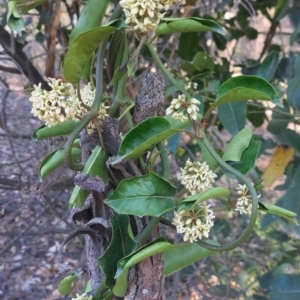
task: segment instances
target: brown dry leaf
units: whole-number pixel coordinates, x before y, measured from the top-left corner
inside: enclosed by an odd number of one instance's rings
[[[264,186],[269,187],[279,178],[284,174],[285,168],[290,160],[291,160],[294,154],[294,150],[293,148],[282,145],[278,147],[277,148],[274,153],[269,164],[266,169],[264,175],[263,173]]]

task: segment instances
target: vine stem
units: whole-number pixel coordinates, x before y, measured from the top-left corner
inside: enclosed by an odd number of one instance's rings
[[[155,51],[152,45],[148,44],[147,45],[148,49],[157,65],[172,84],[176,86],[187,98],[189,101],[191,98],[191,96],[182,86],[170,73],[165,67]]]
[[[200,240],[200,241],[196,242],[201,246],[210,250],[219,252],[224,251],[228,251],[233,249],[241,245],[249,237],[252,232],[254,228],[257,216],[258,209],[258,205],[257,194],[255,189],[251,183],[245,176],[235,169],[229,165],[218,155],[210,144],[203,131],[201,131],[202,137],[198,144],[204,143],[204,145],[210,153],[221,166],[222,167],[230,172],[242,181],[247,187],[251,195],[252,201],[252,209],[250,219],[248,224],[246,228],[242,234],[238,239],[231,243],[227,245],[223,246],[216,246],[205,242]]]
[[[75,171],[80,171],[84,168],[82,164],[75,164],[72,159],[71,154],[73,143],[75,139],[76,139],[80,132],[90,121],[95,116],[93,111],[90,111],[84,116],[78,124],[73,130],[69,136],[67,141],[65,145],[64,154],[64,156],[65,162],[68,168]]]
[[[162,141],[157,144],[157,148],[160,152],[160,157],[162,162],[163,176],[167,181],[172,180],[172,174],[171,170],[170,163],[167,151]]]
[[[139,234],[135,239],[137,244],[140,246],[144,244],[147,240],[149,236],[150,236],[152,232],[159,222],[160,220],[160,218],[156,217],[152,217],[150,221],[146,226]]]

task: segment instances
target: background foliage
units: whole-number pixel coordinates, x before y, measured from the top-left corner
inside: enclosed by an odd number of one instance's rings
[[[300,215],[300,207],[298,203],[300,173],[299,160],[300,143],[298,117],[300,105],[299,84],[300,80],[299,65],[300,1],[220,1],[207,4],[202,1],[188,0],[184,7],[178,5],[170,12],[171,16],[189,16],[209,18],[218,22],[228,33],[224,36],[214,33],[197,32],[176,34],[176,38],[169,40],[169,36],[162,36],[157,49],[161,58],[177,75],[184,71],[199,85],[195,97],[204,101],[203,111],[207,110],[209,101],[215,99],[218,87],[234,74],[259,75],[272,83],[284,104],[283,109],[263,101],[243,101],[221,105],[218,109],[218,115],[212,115],[208,125],[209,136],[218,152],[224,153],[227,141],[247,124],[254,130],[255,142],[262,142],[257,163],[249,172],[253,181],[263,178],[267,186],[261,194],[264,201],[277,204]],[[49,181],[43,181],[41,186],[35,176],[38,167],[37,154],[61,148],[64,142],[63,138],[34,144],[28,139],[33,127],[37,129],[37,121],[30,116],[30,105],[15,90],[21,91],[27,80],[33,83],[42,82],[46,86],[43,76],[56,77],[62,76],[60,66],[65,54],[69,39],[69,34],[75,23],[82,5],[79,1],[55,1],[44,3],[24,16],[25,28],[18,37],[11,34],[6,26],[7,5],[2,3],[2,24],[0,28],[0,43],[2,47],[0,54],[1,85],[1,137],[4,146],[1,150],[2,159],[0,187],[2,191],[0,202],[3,210],[1,234],[5,237],[1,243],[4,266],[0,271],[1,280],[0,289],[7,299],[21,297],[30,299],[31,289],[38,282],[45,283],[42,288],[34,292],[40,299],[64,299],[53,291],[56,287],[54,253],[58,244],[52,241],[53,245],[49,247],[50,238],[45,233],[55,234],[54,241],[62,241],[61,235],[72,225],[65,214],[68,196],[65,191],[73,175],[68,171],[53,174]],[[250,240],[244,246],[224,254],[218,254],[200,261],[168,277],[166,284],[169,292],[169,299],[183,298],[210,299],[283,299],[287,297],[299,297],[299,229],[276,217],[262,216]],[[191,139],[179,144],[176,134],[168,144],[169,150],[174,153],[177,164],[182,167],[188,157],[197,157],[200,151]],[[245,225],[246,219],[226,216],[217,220],[214,233],[225,242],[231,236],[238,234],[240,227]],[[144,47],[137,74],[128,84],[127,93],[134,99],[140,77],[152,66],[148,49]],[[49,255],[43,261],[33,260],[28,274],[24,273],[26,268],[26,257],[44,256],[47,246]],[[166,95],[170,101],[174,88],[170,83],[166,90]],[[139,44],[132,35],[131,45]],[[20,114],[20,109],[24,109],[24,113]],[[39,223],[43,217],[44,223]]]

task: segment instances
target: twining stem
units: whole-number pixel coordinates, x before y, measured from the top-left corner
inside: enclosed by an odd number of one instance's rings
[[[81,96],[80,88],[80,84],[78,81],[77,88],[77,94],[78,98],[81,103],[80,105],[86,109],[87,111],[91,110],[91,107],[85,104],[82,99]]]
[[[150,236],[152,232],[159,222],[160,220],[160,218],[156,217],[152,217],[148,224],[146,226],[139,234],[135,239],[138,246],[140,246],[144,244],[147,240],[149,236]]]
[[[162,62],[155,51],[152,45],[148,44],[147,45],[148,49],[157,65],[172,84],[178,88],[186,97],[189,101],[191,98],[191,96],[183,87],[170,73],[164,66]]]
[[[201,132],[202,137],[199,143],[200,147],[202,142],[210,153],[220,165],[223,168],[229,171],[243,182],[247,187],[251,195],[252,203],[252,209],[250,219],[248,224],[242,235],[236,240],[228,245],[222,246],[218,246],[212,245],[200,240],[200,241],[196,242],[201,246],[210,250],[217,251],[228,251],[233,249],[239,246],[249,237],[252,232],[254,228],[257,216],[258,208],[258,204],[257,195],[256,191],[251,183],[245,176],[235,169],[229,165],[218,155],[210,144],[204,133],[205,132]]]
[[[160,223],[165,225],[174,229],[176,229],[176,226],[172,224],[173,223],[169,220],[165,218],[161,217],[160,216],[159,221]]]
[[[163,173],[163,177],[167,180],[171,180],[172,178],[172,174],[171,170],[170,163],[167,151],[163,143],[163,142],[160,141],[157,145],[157,148],[160,152],[160,156],[162,164]]]
[[[65,162],[68,168],[75,171],[80,171],[84,168],[82,164],[75,164],[72,159],[71,155],[72,147],[74,141],[78,136],[80,132],[90,121],[95,116],[92,110],[85,115],[73,130],[69,136],[65,146],[64,152],[64,156]]]

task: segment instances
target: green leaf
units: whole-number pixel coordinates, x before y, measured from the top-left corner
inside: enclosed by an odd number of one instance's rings
[[[252,133],[251,129],[247,127],[247,128],[242,129],[239,133],[235,135],[229,144],[222,158],[225,161],[240,161],[241,159],[242,154],[249,145],[250,141],[252,137]]]
[[[181,269],[203,259],[216,253],[216,252],[206,249],[200,246],[196,243],[184,243],[180,244],[174,245],[163,253],[163,257],[165,265],[163,271],[165,276],[168,276]]]
[[[45,157],[41,163],[39,170],[39,175],[41,179],[43,179],[52,172],[58,168],[64,165],[65,161],[64,160],[64,149],[59,149],[49,154]],[[79,158],[81,155],[81,149],[77,148],[72,148],[71,155],[71,156],[73,160]]]
[[[203,162],[206,162],[210,169],[213,171],[217,169],[219,165],[215,158],[211,155],[210,151],[209,151],[204,143],[200,140],[199,143],[201,149],[202,159]]]
[[[264,123],[265,117],[265,108],[254,105],[253,105],[250,103],[248,103],[247,108],[247,118],[255,127],[259,127]]]
[[[110,0],[89,0],[85,3],[84,7],[80,13],[80,15],[75,27],[74,28],[71,33],[69,43],[70,44],[81,34],[92,29],[97,27],[101,25],[102,20],[108,5],[110,2]]]
[[[230,195],[230,191],[228,188],[222,187],[216,187],[191,196],[187,198],[181,202],[178,208],[178,211],[185,209],[191,210],[189,209],[191,209],[196,205],[213,198],[222,198],[227,197]]]
[[[7,24],[11,30],[18,31],[16,32],[20,35],[22,34],[22,30],[24,26],[24,22],[21,16],[18,12],[17,7],[17,1],[8,1],[8,7],[7,20]]]
[[[218,115],[225,129],[229,131],[232,135],[237,134],[241,129],[245,127],[246,121],[246,117],[247,103],[244,101],[239,101],[239,102],[223,104],[218,107]]]
[[[54,137],[66,135],[70,134],[74,128],[78,123],[72,120],[70,120],[58,124],[54,126],[50,127],[43,125],[34,131],[32,135],[32,140],[36,141],[42,139]]]
[[[274,88],[264,79],[256,76],[250,75],[244,75],[240,76],[234,77],[228,80],[221,85],[218,91],[216,101],[211,106],[216,107],[222,104],[227,103],[244,100],[268,100],[282,107],[282,105]]]
[[[288,124],[291,120],[292,119],[292,115],[290,114],[290,110],[289,105],[285,102],[284,101],[284,106],[282,109],[281,107],[277,108],[272,113],[272,119],[269,123],[267,127],[267,130],[274,134],[278,134],[282,132],[286,129]]]
[[[126,293],[128,286],[128,276],[129,268],[150,257],[155,255],[155,254],[163,252],[169,249],[173,245],[167,242],[166,242],[164,238],[159,238],[154,241],[137,250],[137,251],[133,253],[119,261],[118,265],[118,269],[116,275],[116,284],[113,289],[113,294],[119,297],[124,297]]]
[[[99,45],[102,42],[114,32],[122,28],[126,28],[127,26],[122,19],[118,19],[111,22],[103,26],[89,30],[77,36],[71,44],[65,58],[63,66],[64,75],[66,80],[71,83],[77,83],[80,79],[83,71],[86,65],[89,61],[92,55]]]
[[[294,69],[293,67],[293,71],[289,69],[289,73],[294,71],[294,76],[290,79],[288,81],[288,87],[286,92],[287,96],[288,104],[293,107],[299,109],[300,109],[300,55],[298,54],[295,59],[293,63]]]
[[[193,59],[194,55],[196,55],[198,48],[199,41],[199,37],[197,32],[189,32],[185,33],[182,33],[179,38],[178,50],[176,51],[179,57],[183,59],[184,60],[189,61]]]
[[[181,64],[181,69],[188,73],[190,75],[201,72],[205,70],[208,70],[213,71],[214,69],[214,62],[210,56],[206,53],[199,51],[195,56],[190,64],[188,61]]]
[[[73,273],[66,277],[61,280],[58,285],[58,289],[59,293],[63,295],[67,295],[71,293],[71,287],[74,280],[74,279],[82,274],[82,272],[78,273],[79,272],[73,272]]]
[[[296,132],[295,131],[288,128],[287,128],[280,133],[275,135],[275,137],[276,141],[283,145],[286,145],[292,147],[299,153],[300,153],[300,135]]]
[[[102,270],[105,275],[105,285],[110,288],[113,288],[115,281],[114,277],[117,270],[117,264],[119,260],[128,255],[136,249],[136,244],[130,233],[131,232],[130,221],[128,215],[120,215],[114,214],[113,218],[110,219],[112,230],[112,238],[110,244],[103,255],[98,261],[100,266]]]
[[[273,300],[281,300],[285,299],[294,300],[298,300],[300,297],[300,284],[299,286],[300,279],[300,275],[286,274],[280,274],[272,283],[270,287],[270,299]]]
[[[275,73],[279,64],[279,52],[277,51],[271,51],[260,66],[257,72],[257,76],[261,77],[268,81],[270,81],[272,80]]]
[[[38,6],[47,1],[48,0],[36,0],[30,1],[26,0],[22,1],[19,0],[17,1],[18,5],[21,4],[27,4],[24,6],[20,7],[21,13],[24,14],[28,12],[30,10]],[[31,5],[29,4],[30,2],[31,4]]]
[[[163,18],[158,26],[156,30],[156,34],[159,35],[169,34],[183,32],[195,32],[212,31],[224,35],[226,34],[222,27],[212,20],[203,19],[199,18],[191,17],[185,18]]]
[[[233,162],[229,163],[230,165],[241,173],[243,174],[247,174],[251,169],[251,168],[255,166],[257,156],[260,149],[261,143],[261,141],[253,140],[251,140],[248,147],[247,148],[243,153],[241,158],[239,162]]]
[[[296,221],[297,214],[291,211],[285,209],[279,206],[274,205],[266,203],[260,202],[259,203],[259,207],[260,211],[279,216],[286,219],[290,222],[295,226],[299,225],[298,224],[297,219]]]
[[[277,204],[281,207],[294,212],[297,214],[299,221],[300,211],[300,200],[299,202],[300,186],[299,184],[300,180],[300,166],[297,166],[297,168],[294,174],[292,182],[289,186],[286,193],[284,195],[280,200],[280,204],[276,203]]]
[[[150,173],[146,175],[125,180],[122,181],[105,202],[110,207],[119,214],[124,214],[135,215],[140,217],[147,216],[159,216],[175,207],[173,197],[176,191],[176,188],[166,180],[153,173]]]
[[[290,40],[289,42],[291,47],[297,40],[300,32],[300,22],[296,28],[295,28],[293,32],[290,36]]]
[[[147,119],[139,124],[134,128],[127,133],[122,142],[117,157],[112,161],[112,165],[118,163],[123,160],[121,159],[128,158],[134,160],[142,155],[149,149],[159,142],[164,140],[168,138],[180,130],[172,125],[166,118],[160,117],[153,117]],[[180,124],[177,122],[182,129],[188,125],[188,122],[180,122]]]
[[[108,157],[104,150],[99,146],[97,146],[93,151],[91,155],[87,161],[82,172],[80,173],[84,174],[88,174],[92,176],[98,176],[102,179],[104,183],[108,183],[108,173],[106,165],[106,162]],[[75,205],[80,208],[82,207],[89,193],[89,191],[83,189],[76,185],[71,195],[69,202],[69,208],[71,208]]]

